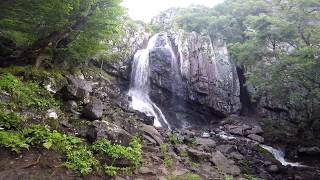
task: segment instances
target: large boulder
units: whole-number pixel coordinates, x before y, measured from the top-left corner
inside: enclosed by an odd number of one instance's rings
[[[239,167],[235,165],[228,159],[219,151],[213,153],[211,158],[211,162],[217,166],[221,171],[227,174],[234,175],[240,175],[241,171]]]
[[[93,98],[92,99],[85,107],[83,112],[83,116],[91,120],[97,120],[102,118],[103,112],[103,104],[99,99]]]
[[[114,143],[119,144],[126,146],[128,146],[132,138],[132,137],[129,133],[119,126],[115,124],[105,121],[94,121],[90,127],[88,128],[86,136],[87,136],[88,140],[92,141],[93,142],[98,139],[107,139]]]
[[[69,100],[76,100],[84,102],[89,102],[90,93],[92,92],[92,82],[77,78],[73,76],[68,76],[67,79],[68,83],[63,89],[63,95],[64,99]]]

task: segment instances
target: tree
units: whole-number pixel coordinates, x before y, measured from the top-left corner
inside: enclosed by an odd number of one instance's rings
[[[75,53],[80,55],[87,54],[87,57],[93,54],[101,48],[101,44],[113,35],[120,31],[120,27],[124,12],[120,5],[121,0],[72,0],[68,1],[58,0],[15,0],[15,4],[9,3],[4,3],[0,4],[3,11],[0,15],[1,36],[7,37],[14,40],[24,50],[17,57],[17,59],[40,66],[43,60],[42,55],[55,52],[60,49],[64,49],[66,51]]]

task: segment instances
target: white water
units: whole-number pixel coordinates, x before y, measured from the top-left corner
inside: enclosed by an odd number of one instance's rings
[[[296,167],[306,167],[306,166],[299,163],[295,163],[289,162],[284,159],[285,153],[280,150],[275,149],[269,146],[263,145],[259,145],[263,148],[272,154],[275,158],[276,159],[284,166],[288,166],[288,165]]]
[[[150,86],[150,77],[149,54],[150,50],[156,47],[156,42],[158,37],[158,33],[149,40],[147,48],[140,50],[135,54],[132,69],[130,88],[128,95],[132,97],[131,108],[138,111],[142,112],[149,116],[154,116],[154,127],[162,127],[163,123],[170,128],[170,127],[164,115],[161,111],[159,107],[151,100],[149,96]]]

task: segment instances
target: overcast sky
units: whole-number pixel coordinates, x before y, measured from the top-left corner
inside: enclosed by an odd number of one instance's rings
[[[158,14],[158,13],[171,7],[187,7],[193,4],[197,4],[204,5],[210,7],[211,7],[224,1],[225,0],[123,0],[123,4],[127,9],[128,7],[130,17],[136,20],[139,20],[148,21],[154,16]]]

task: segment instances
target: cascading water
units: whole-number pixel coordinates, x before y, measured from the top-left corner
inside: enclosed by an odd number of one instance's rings
[[[284,152],[283,152],[280,150],[275,149],[269,146],[264,145],[260,145],[261,147],[265,149],[272,154],[275,158],[276,159],[284,166],[288,166],[289,165],[295,167],[306,167],[306,166],[299,163],[294,163],[286,161],[284,157],[285,156]]]
[[[156,47],[157,37],[158,39],[158,33],[149,40],[147,48],[140,50],[135,54],[132,68],[130,88],[128,94],[128,95],[132,97],[131,106],[134,110],[137,110],[144,113],[149,116],[154,116],[154,126],[159,127],[167,126],[169,129],[170,127],[164,115],[161,111],[159,107],[151,100],[149,96],[150,86],[150,78],[149,54],[152,49]]]

